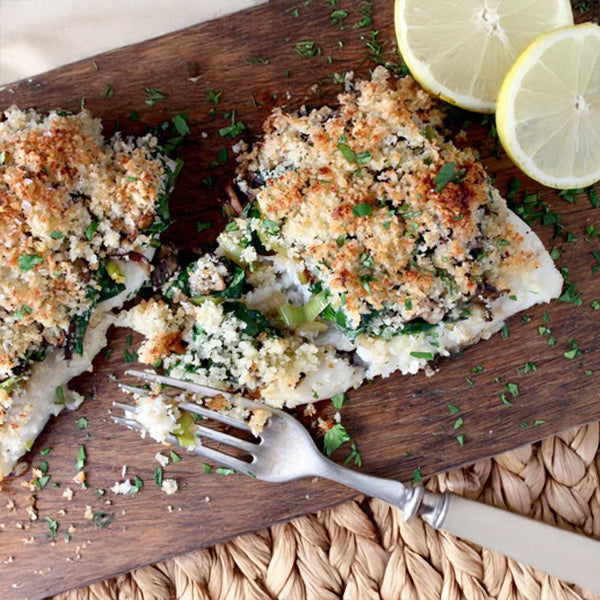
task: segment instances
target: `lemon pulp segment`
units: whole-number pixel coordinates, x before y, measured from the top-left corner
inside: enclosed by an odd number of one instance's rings
[[[589,23],[555,31],[540,37],[525,51],[508,74],[500,92],[496,117],[499,136],[505,149],[514,162],[529,176],[548,186],[565,189],[583,187],[600,180],[600,26]]]

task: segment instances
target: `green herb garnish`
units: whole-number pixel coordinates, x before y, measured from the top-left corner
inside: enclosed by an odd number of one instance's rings
[[[40,255],[34,254],[28,254],[24,255],[21,255],[18,260],[18,264],[21,271],[28,271],[34,268],[38,264],[42,263],[43,259]]]

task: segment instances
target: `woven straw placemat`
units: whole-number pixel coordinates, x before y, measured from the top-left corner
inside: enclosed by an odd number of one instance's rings
[[[137,570],[97,584],[56,596],[54,600],[314,600],[416,600],[455,599],[600,600],[600,596],[567,584],[529,567],[430,527],[417,518],[403,524],[400,511],[378,500],[363,498],[209,548]],[[477,463],[465,468],[435,476],[426,484],[433,491],[449,491],[586,534],[600,539],[600,424],[594,423]]]

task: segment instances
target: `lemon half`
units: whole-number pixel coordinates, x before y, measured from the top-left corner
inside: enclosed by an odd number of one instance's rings
[[[428,91],[455,105],[479,112],[494,112],[498,93],[505,76],[524,49],[538,36],[555,29],[574,24],[570,0],[395,0],[395,27],[400,52],[414,78]]]
[[[530,45],[517,61],[506,77],[499,94],[496,120],[499,138],[511,159],[530,177],[549,187],[568,189],[585,187],[600,180],[600,26],[590,23],[559,29],[542,36]]]

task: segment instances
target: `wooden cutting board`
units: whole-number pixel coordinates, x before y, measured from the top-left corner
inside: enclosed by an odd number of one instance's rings
[[[217,133],[230,122],[230,110],[248,127],[243,138],[253,140],[273,105],[295,107],[333,102],[341,89],[333,74],[351,70],[364,77],[377,61],[397,61],[393,37],[393,1],[374,3],[371,25],[354,27],[365,15],[367,3],[341,2],[339,8],[349,13],[342,26],[332,22],[330,2],[290,3],[276,0],[258,8],[83,61],[0,90],[0,109],[14,104],[45,110],[58,107],[76,111],[82,103],[103,120],[108,134],[119,120],[123,132],[135,134],[185,111],[193,131],[178,153],[186,162],[171,203],[175,222],[165,237],[180,248],[190,249],[212,240],[223,225],[224,187],[234,172],[234,159],[215,167],[220,151],[233,143]],[[164,468],[164,476],[175,478],[182,489],[169,497],[154,484],[155,454],[162,448],[110,422],[111,401],[122,398],[114,379],[122,379],[128,331],[111,331],[112,356],[96,359],[94,375],[81,377],[76,387],[91,398],[79,409],[52,420],[25,461],[33,466],[46,459],[52,479],[45,489],[33,493],[25,487],[31,472],[3,482],[0,498],[0,586],[3,598],[36,598],[90,583],[131,569],[342,502],[354,493],[330,482],[306,480],[273,486],[244,477],[204,473],[202,460],[188,455]],[[409,481],[468,463],[600,418],[600,313],[589,305],[600,298],[600,273],[592,273],[600,239],[585,228],[600,227],[600,211],[581,193],[573,204],[522,176],[498,148],[485,120],[463,113],[455,118],[476,121],[467,128],[467,143],[477,145],[504,196],[513,177],[522,182],[515,199],[539,192],[551,215],[557,215],[568,234],[553,238],[555,225],[536,222],[534,228],[556,254],[581,298],[581,304],[558,302],[530,310],[508,322],[508,332],[466,350],[460,356],[440,361],[436,376],[393,377],[376,381],[350,393],[350,402],[343,411],[343,420],[363,454],[363,472]],[[135,496],[115,496],[108,488],[121,478],[124,464],[129,477],[140,476],[146,487]],[[78,446],[87,448],[88,490],[72,482]],[[319,50],[313,58],[299,57],[294,48],[299,41],[314,41]],[[159,90],[166,97],[149,107],[145,87]],[[197,235],[195,221],[212,221],[211,230]],[[59,523],[55,542],[48,535],[51,521]],[[206,98],[210,90],[222,92],[216,105]],[[90,425],[82,429],[76,421],[84,416]],[[578,347],[582,353],[570,359],[569,351]],[[593,10],[578,20],[598,18]],[[540,335],[539,327],[551,329],[551,334]],[[139,113],[139,121],[130,120],[133,111]]]

